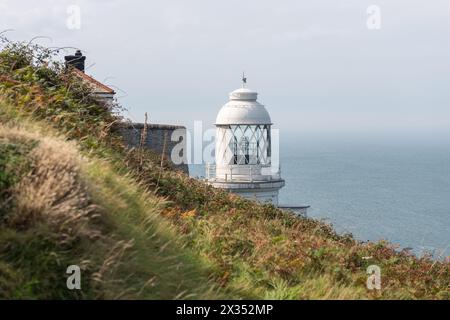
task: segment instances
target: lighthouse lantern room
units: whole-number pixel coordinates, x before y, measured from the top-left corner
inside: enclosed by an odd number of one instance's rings
[[[206,176],[208,183],[215,187],[226,189],[247,198],[278,205],[278,192],[285,184],[278,167],[274,169],[271,159],[272,158],[271,119],[265,107],[257,101],[257,92],[246,88],[246,80],[244,76],[242,87],[230,93],[229,100],[220,110],[216,119],[216,132],[215,165],[206,165]]]

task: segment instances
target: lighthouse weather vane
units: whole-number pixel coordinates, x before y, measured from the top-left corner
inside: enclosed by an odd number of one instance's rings
[[[245,73],[244,71],[242,75],[242,80],[243,84],[242,85],[244,89],[245,87],[247,82],[247,78],[245,77]]]

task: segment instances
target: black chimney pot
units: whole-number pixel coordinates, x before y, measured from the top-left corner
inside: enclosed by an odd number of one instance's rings
[[[83,72],[84,72],[85,66],[85,61],[86,57],[82,55],[81,51],[79,50],[78,49],[75,53],[75,55],[71,55],[65,56],[66,66],[66,68],[70,66],[72,66]]]

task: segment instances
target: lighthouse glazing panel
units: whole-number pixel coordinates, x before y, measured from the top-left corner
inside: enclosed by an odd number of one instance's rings
[[[270,165],[271,144],[270,143],[270,125],[230,125],[226,126],[218,126],[217,131],[216,165]]]

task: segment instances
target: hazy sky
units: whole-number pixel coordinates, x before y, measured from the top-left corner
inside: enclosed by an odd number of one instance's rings
[[[51,38],[36,41],[44,45],[79,47],[87,56],[88,73],[116,88],[121,101],[134,121],[141,121],[147,111],[151,122],[183,124],[191,127],[194,120],[204,120],[206,128],[212,124],[221,105],[227,101],[228,93],[239,86],[242,70],[247,74],[249,87],[258,91],[260,102],[266,105],[276,126],[285,131],[303,134],[323,132],[332,135],[341,133],[410,134],[441,134],[450,132],[450,0],[417,1],[411,0],[368,1],[364,0],[254,1],[134,1],[116,0],[78,1],[44,0],[38,1],[0,0],[0,30],[15,29],[7,35],[14,40],[29,40],[34,36],[47,36]],[[381,30],[370,30],[367,26],[367,7],[377,5],[381,11]],[[69,29],[67,7],[77,4],[81,10],[81,29]]]

